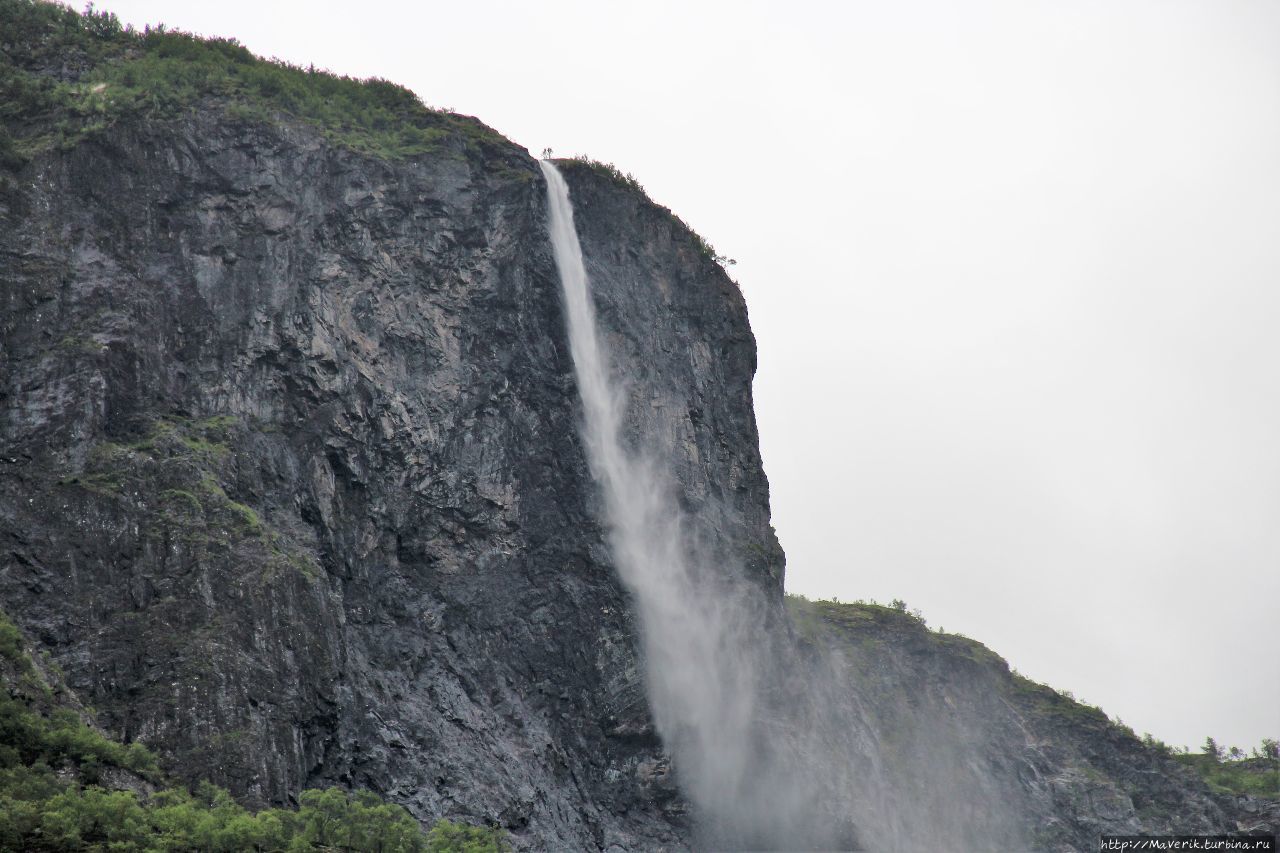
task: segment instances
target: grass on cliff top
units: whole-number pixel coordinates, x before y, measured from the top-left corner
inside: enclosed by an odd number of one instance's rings
[[[189,112],[215,98],[232,118],[269,122],[282,113],[311,124],[337,145],[391,160],[438,150],[444,141],[456,136],[458,149],[507,142],[477,120],[426,107],[409,89],[380,79],[360,80],[256,57],[234,39],[204,39],[160,26],[140,32],[122,26],[114,14],[88,9],[83,13],[43,0],[0,0],[0,166],[15,168],[35,151],[54,146],[69,147],[129,114],[161,119]]]
[[[227,791],[205,782],[190,791],[166,781],[155,756],[138,742],[124,746],[87,724],[78,711],[57,700],[28,655],[20,630],[0,611],[0,850],[51,851],[240,851],[381,851],[385,853],[500,853],[510,848],[503,831],[441,820],[425,833],[407,811],[366,791],[349,794],[337,788],[302,791],[297,809],[267,809],[254,813],[237,804]]]
[[[786,598],[787,608],[797,629],[804,638],[812,641],[834,630],[841,640],[871,639],[878,641],[894,634],[901,636],[911,635],[926,639],[935,645],[979,648],[994,661],[1002,660],[981,644],[959,635],[931,631],[919,610],[908,608],[905,602],[897,598],[886,606],[873,601],[840,602],[836,600],[811,600],[802,595],[787,593]]]
[[[888,605],[882,605],[875,601],[858,600],[853,602],[841,602],[835,599],[811,599],[800,594],[787,593],[785,598],[788,609],[794,617],[804,617],[808,619],[816,619],[839,626],[850,627],[872,623],[916,630],[927,629],[927,623],[918,610],[909,610],[905,602],[897,598]]]

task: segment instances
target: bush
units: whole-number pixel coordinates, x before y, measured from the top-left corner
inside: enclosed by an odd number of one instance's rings
[[[1245,752],[1237,747],[1225,750],[1210,736],[1206,741],[1200,754],[1184,751],[1170,754],[1178,761],[1193,768],[1216,793],[1238,795],[1243,794],[1280,800],[1280,757],[1276,753],[1274,739],[1264,738],[1260,748],[1253,749],[1251,757],[1245,757]]]
[[[19,663],[25,660],[23,650],[21,634],[17,628],[4,614],[0,613],[0,657],[11,662]]]
[[[475,827],[446,820],[442,820],[435,823],[427,836],[427,853],[501,853],[509,848],[505,840],[505,836],[500,829]]]
[[[16,170],[26,164],[27,158],[19,148],[17,142],[5,127],[0,124],[0,168]]]

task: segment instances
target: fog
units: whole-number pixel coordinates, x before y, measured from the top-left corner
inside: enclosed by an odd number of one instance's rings
[[[97,5],[136,25],[157,21],[210,35],[234,35],[257,53],[407,84],[427,102],[477,116],[531,150],[589,154],[630,172],[737,264],[759,346],[756,407],[776,526],[788,556],[788,588],[815,597],[904,599],[933,623],[984,641],[1026,675],[1062,687],[1170,743],[1197,745],[1207,735],[1245,747],[1280,729],[1280,671],[1275,611],[1280,581],[1280,239],[1280,4],[1268,2],[1036,2],[781,4],[414,3],[373,0],[358,4],[103,0]]]

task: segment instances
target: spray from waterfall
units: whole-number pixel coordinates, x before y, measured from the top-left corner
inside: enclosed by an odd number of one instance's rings
[[[600,333],[566,182],[551,162],[541,162],[548,189],[550,238],[562,285],[570,349],[584,414],[582,433],[591,472],[600,487],[616,571],[633,596],[641,628],[649,704],[682,788],[694,806],[703,846],[718,849],[939,849],[935,842],[956,841],[955,826],[931,827],[887,774],[872,730],[844,681],[838,660],[797,647],[776,602],[708,547],[695,522],[681,512],[670,473],[661,461],[672,449],[658,446],[655,455],[626,443],[624,425],[625,401]],[[906,776],[915,805],[942,815],[944,801],[973,811],[951,778],[936,778],[929,767],[912,767]],[[940,743],[930,754],[943,756],[948,745]]]

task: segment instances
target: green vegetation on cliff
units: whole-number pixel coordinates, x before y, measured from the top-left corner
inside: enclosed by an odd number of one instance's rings
[[[1216,793],[1243,795],[1280,799],[1280,744],[1274,738],[1264,738],[1260,746],[1253,749],[1251,755],[1237,747],[1223,749],[1213,737],[1207,737],[1201,753],[1193,753],[1185,749],[1173,750],[1163,744],[1158,745],[1171,754],[1181,763],[1194,769]]]
[[[267,523],[253,507],[233,499],[227,489],[235,493],[234,459],[229,448],[237,436],[243,437],[250,427],[224,415],[198,420],[172,414],[138,423],[132,441],[121,437],[93,444],[81,473],[58,481],[70,501],[90,494],[97,500],[136,508],[142,515],[142,529],[170,548],[217,558],[239,547],[257,555],[258,581],[263,584],[295,573],[310,581],[321,575],[314,556],[293,544]]]
[[[847,647],[868,648],[879,644],[913,642],[927,645],[939,651],[978,663],[991,664],[1007,671],[1007,665],[1002,658],[982,644],[962,635],[930,630],[925,619],[918,610],[909,609],[903,600],[895,600],[888,605],[862,601],[844,604],[837,601],[811,600],[799,595],[788,594],[786,600],[793,623],[803,638],[812,642],[824,637],[837,639]]]
[[[204,782],[191,791],[168,783],[154,755],[140,744],[121,745],[88,724],[86,712],[44,674],[48,665],[40,666],[26,653],[21,633],[6,616],[0,613],[0,850],[47,851],[292,851],[380,851],[384,853],[499,853],[508,847],[501,831],[440,820],[425,834],[408,812],[366,791],[349,794],[337,788],[303,791],[297,809],[268,809],[253,813],[236,803],[227,791]]]
[[[1280,798],[1280,759],[1267,755],[1260,755],[1238,759],[1223,759],[1211,755],[1188,753],[1179,753],[1174,756],[1179,762],[1191,767],[1204,779],[1211,789],[1218,793],[1238,795],[1249,795],[1268,798]]]
[[[39,0],[0,0],[0,165],[12,168],[43,147],[72,145],[131,114],[163,119],[216,103],[233,119],[269,121],[287,115],[317,127],[335,144],[377,156],[399,158],[441,149],[452,151],[505,140],[474,119],[428,108],[410,90],[381,79],[360,80],[256,57],[233,39],[204,39],[160,26],[140,33],[122,26],[114,14],[88,9],[82,14],[60,5]]]

